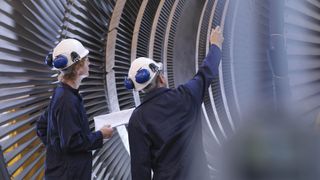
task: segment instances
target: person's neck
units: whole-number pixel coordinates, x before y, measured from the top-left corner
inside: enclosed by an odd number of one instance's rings
[[[158,89],[159,88],[167,87],[167,85],[163,83],[162,83],[158,85]]]
[[[73,81],[71,80],[64,80],[63,78],[62,82],[66,84],[75,89],[78,89],[81,83],[81,80],[83,80],[79,78]]]

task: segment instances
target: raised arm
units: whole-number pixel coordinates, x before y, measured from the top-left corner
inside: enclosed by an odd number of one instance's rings
[[[219,73],[219,71],[218,71],[221,58],[221,53],[222,43],[224,39],[223,37],[221,28],[218,26],[214,29],[212,29],[210,37],[210,48],[208,53],[205,59],[194,77],[185,84],[181,86],[184,87],[188,88],[193,97],[195,98],[197,103],[200,104],[202,103],[204,95],[206,91],[210,85],[212,81]]]

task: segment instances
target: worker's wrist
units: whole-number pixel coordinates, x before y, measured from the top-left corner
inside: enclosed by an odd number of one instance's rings
[[[95,132],[97,137],[101,143],[99,146],[102,147],[103,143],[103,133],[99,130]]]
[[[210,47],[210,51],[212,49],[219,50],[220,54],[221,52],[221,47],[220,47],[216,44],[211,44]]]
[[[218,48],[219,48],[220,52],[222,48],[222,45],[219,45],[215,43],[211,43],[210,47],[211,45],[211,47],[214,46]]]
[[[97,136],[103,138],[103,134],[101,130],[97,130],[99,131],[96,131]]]

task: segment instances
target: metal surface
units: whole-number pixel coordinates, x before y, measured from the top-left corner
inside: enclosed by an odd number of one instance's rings
[[[272,69],[273,78],[275,106],[278,111],[286,111],[288,108],[290,96],[289,84],[288,73],[288,64],[286,56],[285,44],[284,35],[284,1],[274,1],[270,0],[270,19],[273,19],[270,22],[270,45],[269,56],[271,71]]]
[[[159,62],[164,62],[169,87],[174,87],[190,78],[205,58],[209,46],[208,41],[211,28],[223,25],[225,38],[219,77],[215,79],[206,95],[202,106],[204,141],[212,177],[217,174],[215,151],[236,131],[244,116],[257,105],[273,102],[273,75],[268,62],[270,19],[270,0],[205,0],[201,1],[187,0],[96,0],[89,1],[65,0],[28,0],[22,1],[2,0],[0,4],[0,131],[0,144],[2,148],[5,165],[0,166],[12,179],[35,179],[43,177],[45,150],[35,133],[35,122],[47,106],[57,81],[57,73],[44,66],[43,59],[62,38],[71,37],[79,39],[90,51],[90,76],[84,80],[80,90],[83,97],[90,124],[90,129],[94,131],[93,116],[136,107],[143,96],[125,89],[123,82],[132,61],[135,57],[148,56]],[[292,92],[292,103],[306,121],[312,123],[319,112],[319,73],[320,66],[319,62],[320,2],[315,0],[292,0],[284,2],[284,40],[288,62],[289,91]],[[93,179],[130,179],[130,157],[124,145],[125,141],[122,137],[126,135],[126,130],[124,126],[105,142],[103,148],[94,152]],[[193,9],[192,3],[198,4]],[[193,43],[188,43],[190,38]]]
[[[162,59],[165,69],[167,80],[168,85],[171,89],[175,87],[174,78],[174,66],[173,68],[174,54],[175,43],[176,41],[175,36],[177,35],[176,31],[178,24],[185,2],[185,0],[181,0],[179,1],[175,1],[172,8],[167,25],[165,33],[163,52],[163,56]]]
[[[320,5],[319,1],[311,0],[295,0],[291,1],[285,1],[285,17],[284,22],[286,50],[288,62],[288,76],[290,84],[290,88],[292,95],[292,104],[295,105],[295,110],[303,120],[307,121],[310,124],[314,123],[318,113],[320,112],[320,97],[319,70],[320,66],[319,61],[320,53],[319,47],[319,42],[320,25],[319,27],[320,17],[319,13],[320,9]]]
[[[105,62],[105,46],[108,28],[112,13],[113,7],[116,1],[18,1],[1,1],[1,14],[3,15],[1,19],[1,54],[3,58],[0,61],[1,70],[0,97],[0,119],[1,131],[0,136],[1,140],[0,143],[3,148],[5,162],[8,166],[8,171],[11,177],[17,179],[22,179],[37,178],[43,176],[44,149],[40,142],[36,137],[34,123],[47,105],[53,89],[55,87],[57,72],[52,71],[44,65],[43,60],[46,55],[60,39],[69,37],[76,38],[83,42],[90,51],[89,57],[91,62],[90,69],[90,76],[83,81],[80,91],[83,97],[89,120],[91,129],[94,128],[92,122],[93,116],[109,112],[107,105],[106,83],[104,66]],[[108,140],[100,151],[102,152],[111,147],[120,152],[126,152],[117,133],[116,133],[113,141],[119,142],[115,144]],[[122,156],[110,157],[113,161],[109,162],[109,166],[113,166],[122,167],[123,161],[123,157],[129,158],[128,154]],[[119,171],[117,176],[122,175]],[[107,169],[105,173],[111,170]]]
[[[129,91],[123,86],[124,78],[127,74],[130,66],[131,60],[130,55],[131,57],[131,45],[135,22],[142,0],[135,1],[127,1],[123,8],[121,16],[119,20],[119,25],[117,28],[117,34],[115,48],[115,62],[114,66],[116,85],[120,109],[128,109],[134,107],[135,105],[132,92]]]

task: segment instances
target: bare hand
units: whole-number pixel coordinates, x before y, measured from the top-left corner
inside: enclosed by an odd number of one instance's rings
[[[110,125],[106,125],[104,126],[99,130],[103,133],[102,134],[104,139],[109,138],[112,136],[113,132],[113,127],[112,129]]]
[[[224,40],[223,34],[222,30],[220,26],[218,26],[214,29],[212,29],[210,37],[210,43],[213,44],[217,45],[221,50],[222,48],[222,44]]]

